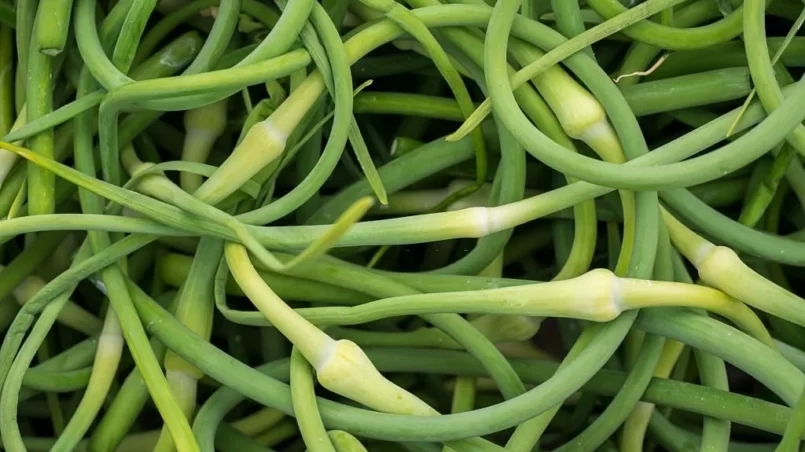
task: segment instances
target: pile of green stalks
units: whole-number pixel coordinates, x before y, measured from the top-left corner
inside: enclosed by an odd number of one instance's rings
[[[23,0],[0,0],[0,437],[3,451],[312,452],[586,452],[799,452],[805,433],[805,298],[805,213],[805,4],[799,0]]]

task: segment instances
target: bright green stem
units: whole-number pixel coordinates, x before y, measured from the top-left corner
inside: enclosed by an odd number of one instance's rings
[[[27,106],[26,110],[28,123],[51,112],[53,105],[53,58],[39,51],[37,40],[32,40],[30,44],[27,88]],[[55,212],[55,176],[51,173],[36,166],[29,164],[28,169],[28,187],[29,215],[49,214]],[[53,158],[54,152],[54,134],[52,128],[39,133],[28,140],[29,146],[33,151],[47,158]],[[37,28],[47,26],[49,12],[40,7],[38,11],[35,25]]]
[[[73,0],[40,0],[39,6],[39,10],[47,13],[48,17],[48,21],[39,21],[36,25],[36,38],[38,42],[38,51],[51,57],[59,54],[64,50],[70,29]]]
[[[5,25],[0,25],[0,100],[0,135],[5,135],[10,131],[15,117],[14,100],[14,76],[15,62],[13,56],[13,29]]]

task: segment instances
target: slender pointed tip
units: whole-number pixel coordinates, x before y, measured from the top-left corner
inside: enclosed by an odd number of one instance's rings
[[[365,196],[357,201],[356,205],[361,211],[365,213],[374,206],[375,202],[375,198],[370,196]],[[387,204],[387,199],[384,191],[382,195],[378,195],[382,204]]]
[[[446,141],[450,142],[454,142],[459,141],[466,136],[466,134],[462,129],[458,129],[458,130],[452,133],[446,137]]]
[[[354,90],[354,93],[357,94],[363,90],[367,88],[373,84],[374,80],[372,79],[368,79],[365,81]]]

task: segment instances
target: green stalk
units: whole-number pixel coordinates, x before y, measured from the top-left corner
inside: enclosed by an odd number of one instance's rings
[[[0,104],[0,135],[5,135],[10,131],[15,117],[14,100],[14,83],[13,85],[15,66],[13,56],[13,29],[6,25],[0,25],[0,96],[3,100]]]
[[[28,57],[26,95],[27,102],[26,107],[27,123],[51,113],[53,106],[53,57],[39,51],[40,47],[38,40],[31,39]],[[55,178],[53,174],[29,164],[27,179],[29,207],[29,215],[49,214],[55,212]],[[28,140],[28,144],[31,149],[45,157],[52,158],[54,154],[54,135],[52,129],[39,132]],[[50,10],[44,9],[48,2],[44,2],[37,10],[37,16],[34,27],[38,29],[48,27]]]
[[[294,348],[291,357],[291,370],[290,379],[292,400],[300,432],[309,452],[336,452],[336,448],[328,435],[322,422],[316,405],[312,369],[298,349]]]
[[[71,16],[73,0],[40,0],[39,9],[48,13],[48,20],[36,21],[35,29],[38,51],[46,55],[53,57],[60,54],[64,49],[66,45],[71,21]]]

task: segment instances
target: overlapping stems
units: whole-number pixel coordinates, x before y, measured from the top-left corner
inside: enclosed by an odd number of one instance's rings
[[[784,95],[772,76],[769,55],[763,53],[748,62],[762,102],[725,115],[650,153],[628,103],[590,55],[567,50],[586,47],[598,37],[583,33],[569,42],[544,26],[517,15],[518,1],[501,0],[492,8],[480,5],[429,6],[366,25],[343,44],[323,8],[308,0],[290,1],[266,40],[234,68],[209,72],[224,52],[241,6],[238,0],[222,3],[214,26],[200,55],[181,77],[139,82],[125,76],[142,32],[134,22],[125,24],[111,60],[105,56],[94,25],[95,2],[79,0],[76,11],[77,42],[87,66],[81,77],[78,100],[91,98],[74,109],[76,171],[51,159],[47,141],[51,123],[41,121],[24,132],[36,137],[34,150],[3,144],[3,148],[21,155],[38,167],[32,174],[53,173],[79,186],[84,215],[11,219],[0,223],[1,236],[42,230],[79,228],[92,231],[82,250],[97,265],[111,298],[103,335],[126,340],[179,451],[198,449],[187,420],[193,405],[177,407],[133,308],[155,336],[190,366],[251,398],[290,413],[296,410],[305,441],[322,440],[322,451],[333,448],[324,426],[382,439],[450,442],[450,447],[496,450],[500,447],[475,437],[518,425],[507,447],[513,450],[531,450],[563,401],[597,373],[635,325],[649,332],[622,391],[599,419],[578,437],[586,446],[596,447],[614,432],[649,385],[667,336],[710,354],[701,357],[705,383],[723,387],[719,357],[745,370],[793,407],[803,392],[803,374],[775,351],[769,334],[748,305],[805,326],[797,305],[803,300],[752,271],[728,248],[708,242],[676,219],[676,214],[740,250],[777,262],[803,264],[805,248],[788,238],[764,236],[721,216],[683,188],[714,180],[754,162],[787,137],[795,149],[805,111],[805,84],[799,82]],[[333,226],[259,226],[287,216],[321,188],[349,138],[361,140],[352,128],[352,88],[347,65],[420,25],[427,27],[487,27],[482,69],[503,148],[518,143],[537,159],[578,182],[509,204],[354,224],[368,207],[361,204]],[[463,237],[486,237],[618,189],[636,191],[633,212],[624,207],[625,220],[635,225],[616,271],[628,280],[598,269],[575,279],[486,291],[424,294],[369,270],[353,270],[362,292],[381,300],[355,306],[291,310],[265,283],[252,264],[247,249],[269,270],[287,273],[299,261],[278,259],[268,249],[309,250],[301,255],[311,260],[331,246],[382,245],[417,243]],[[190,332],[129,280],[124,267],[99,257],[122,257],[161,235],[187,235],[228,242],[214,253],[197,257],[217,264],[223,253],[235,279],[264,316],[296,345],[291,364],[292,390],[241,364]],[[191,196],[131,155],[121,157],[139,183],[131,186],[148,196],[121,187],[118,116],[124,105],[161,111],[190,109],[216,102],[249,85],[289,75],[315,61],[318,68],[269,117],[251,128],[231,157]],[[509,400],[487,408],[426,419],[399,414],[434,415],[432,408],[382,376],[354,342],[331,339],[313,324],[350,324],[409,314],[423,315],[478,358]],[[506,60],[509,34],[549,51],[543,58],[562,60],[600,102],[612,126],[566,132],[574,138],[601,139],[623,151],[611,163],[572,153],[534,127],[516,100]],[[456,312],[581,318],[606,323],[588,325],[552,378],[525,393],[518,374],[488,341],[459,317]],[[284,155],[286,142],[327,88],[335,100],[334,124],[320,161],[292,193],[262,207],[235,215],[213,207],[237,191],[262,169]],[[5,340],[2,427],[4,444],[15,451],[25,446],[12,424],[17,400],[11,400],[36,347],[75,283],[88,274],[76,273],[48,285],[32,309],[45,308],[29,344]],[[656,39],[645,34],[658,24],[645,21],[625,31],[636,39],[669,48],[693,48],[727,40],[739,32],[737,12],[713,25],[691,30],[660,28]],[[322,385],[377,410],[395,414],[379,414],[326,401],[313,402],[310,373],[300,354],[315,367]],[[673,268],[671,242],[697,269],[708,288],[685,283],[648,283],[648,279],[685,280]],[[766,47],[762,24],[763,1],[745,5],[747,47]],[[94,178],[91,107],[101,100],[99,128],[102,181]],[[147,219],[106,218],[101,197],[144,215]],[[636,310],[671,306],[709,309],[730,320],[754,338],[697,312],[673,309]],[[737,130],[748,132],[725,146],[701,156],[693,156],[718,143],[739,115]],[[221,411],[198,418],[195,430],[204,445],[211,447],[201,425],[220,422]],[[799,408],[785,432],[785,442],[798,440],[803,427]],[[723,444],[723,426],[706,423],[705,442]],[[30,213],[52,213],[52,202],[30,198]],[[132,0],[139,19],[144,21],[154,4]],[[307,50],[292,50],[293,30],[307,37]],[[373,394],[346,378],[359,372],[377,393]],[[618,12],[610,1],[591,2],[598,13]],[[48,103],[29,95],[41,108],[28,115],[34,120],[47,113]],[[214,395],[201,411],[223,410]],[[190,280],[212,273],[212,265],[192,272]],[[579,287],[596,290],[600,297],[580,296]],[[326,282],[336,286],[356,283],[337,277]],[[92,98],[97,82],[110,93]],[[325,54],[318,54],[313,32],[320,36]],[[108,232],[135,233],[119,242]],[[122,341],[108,363],[115,367]],[[33,182],[50,194],[53,184]],[[673,213],[660,207],[657,190]],[[730,334],[730,342],[717,339],[720,333]],[[26,310],[21,323],[33,321]],[[746,350],[762,358],[747,359]],[[477,134],[473,146],[484,146]],[[78,438],[65,437],[72,447]]]

